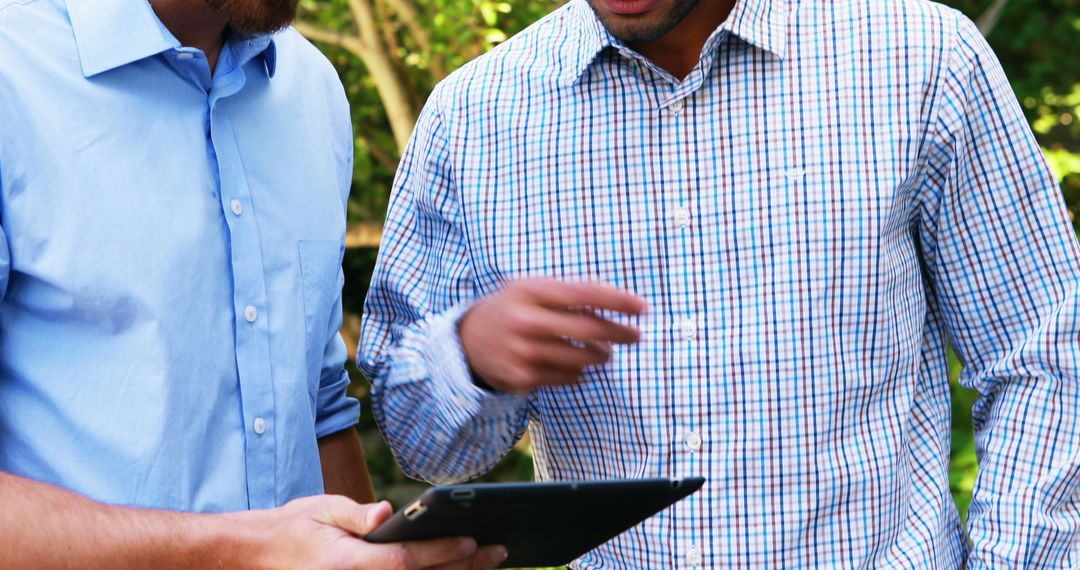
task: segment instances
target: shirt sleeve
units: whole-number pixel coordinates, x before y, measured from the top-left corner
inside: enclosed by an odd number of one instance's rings
[[[926,172],[933,197],[923,213],[919,236],[927,270],[932,308],[940,312],[952,344],[966,367],[960,383],[981,393],[972,411],[980,467],[968,516],[972,551],[967,568],[1071,568],[1080,564],[1080,328],[1080,247],[1068,219],[1060,191],[1026,122],[997,59],[972,23],[961,16],[950,61],[942,77]]]
[[[346,345],[340,333],[343,317],[341,292],[344,281],[343,272],[339,271],[335,290],[338,295],[332,305],[334,312],[331,316],[326,333],[328,341],[325,348],[316,405],[316,437],[321,438],[355,426],[359,421],[360,407],[359,401],[346,395],[351,380],[344,366],[348,356]],[[337,105],[335,123],[339,127],[335,138],[343,215],[346,211],[352,183],[353,167],[353,141],[351,117],[347,99],[340,82],[332,72],[331,87],[336,96]]]
[[[340,333],[343,318],[342,313],[340,292],[343,278],[339,276],[337,289],[339,293],[327,332],[328,340],[324,354],[319,390],[316,405],[316,437],[321,438],[351,428],[359,422],[360,404],[355,398],[348,396],[347,391],[350,384],[350,378],[344,366],[348,356],[345,343]]]
[[[400,165],[391,198],[379,257],[367,297],[358,358],[361,371],[372,381],[373,414],[400,465],[408,475],[441,484],[472,478],[491,468],[518,440],[527,426],[528,397],[490,392],[475,386],[458,335],[457,322],[477,297],[449,154],[450,141],[437,108],[437,92],[426,105]]]

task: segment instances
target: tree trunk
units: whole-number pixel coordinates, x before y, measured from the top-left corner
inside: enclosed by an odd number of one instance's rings
[[[373,5],[370,0],[349,0],[349,5],[355,20],[363,50],[359,55],[370,73],[383,104],[399,152],[403,152],[412,133],[416,120],[416,113],[411,104],[404,84],[382,37],[376,19]]]

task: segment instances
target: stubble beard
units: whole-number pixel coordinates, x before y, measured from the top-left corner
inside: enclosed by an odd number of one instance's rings
[[[617,39],[625,43],[654,41],[666,35],[685,19],[701,0],[676,0],[669,11],[651,18],[647,17],[639,19],[622,22],[617,18],[608,18],[597,9],[596,4],[599,0],[589,0],[588,3],[607,30]]]
[[[278,31],[289,25],[296,17],[298,4],[298,0],[206,0],[207,4],[219,12],[227,20],[229,27],[245,35],[263,35]]]

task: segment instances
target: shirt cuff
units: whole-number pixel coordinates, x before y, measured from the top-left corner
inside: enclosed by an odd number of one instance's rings
[[[459,321],[474,303],[469,302],[457,305],[429,320],[428,333],[425,337],[427,346],[421,351],[431,378],[430,389],[435,401],[444,403],[448,419],[454,425],[464,425],[475,418],[514,417],[528,401],[528,395],[511,394],[482,388],[475,384],[458,331]]]
[[[350,379],[346,371],[342,370],[338,380],[330,384],[322,386],[319,391],[317,404],[316,431],[317,439],[354,427],[359,422],[360,404],[358,400],[347,395],[347,389],[350,383]]]

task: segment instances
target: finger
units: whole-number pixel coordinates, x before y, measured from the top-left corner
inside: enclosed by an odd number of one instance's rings
[[[636,327],[625,325],[604,319],[590,312],[549,312],[541,316],[541,325],[538,330],[549,330],[558,335],[586,342],[591,341],[610,342],[620,344],[634,344],[640,340],[640,333]]]
[[[438,539],[390,544],[363,544],[362,549],[362,561],[367,565],[361,565],[362,568],[377,568],[391,570],[435,567],[468,559],[478,551],[475,540],[471,538],[445,538]]]
[[[641,314],[646,308],[646,302],[636,295],[605,283],[594,282],[578,283],[568,283],[555,280],[537,280],[528,284],[527,292],[543,305],[554,308],[577,307],[590,307],[634,315]]]
[[[508,553],[504,546],[489,546],[481,549],[472,556],[464,560],[459,561],[432,567],[428,570],[485,570],[497,567],[502,562],[507,559]]]
[[[580,380],[582,371],[579,369],[551,368],[539,372],[535,375],[537,379],[534,383],[534,387],[545,386],[563,386],[575,384]]]
[[[337,527],[359,536],[367,535],[380,525],[392,515],[392,506],[386,501],[373,504],[359,504],[345,497],[337,496],[327,496],[322,498],[322,513],[318,520],[323,523]]]
[[[522,356],[524,360],[539,368],[571,373],[576,377],[584,367],[605,364],[611,357],[611,348],[608,343],[600,342],[587,342],[578,347],[563,339],[543,340],[538,340],[530,343]]]

